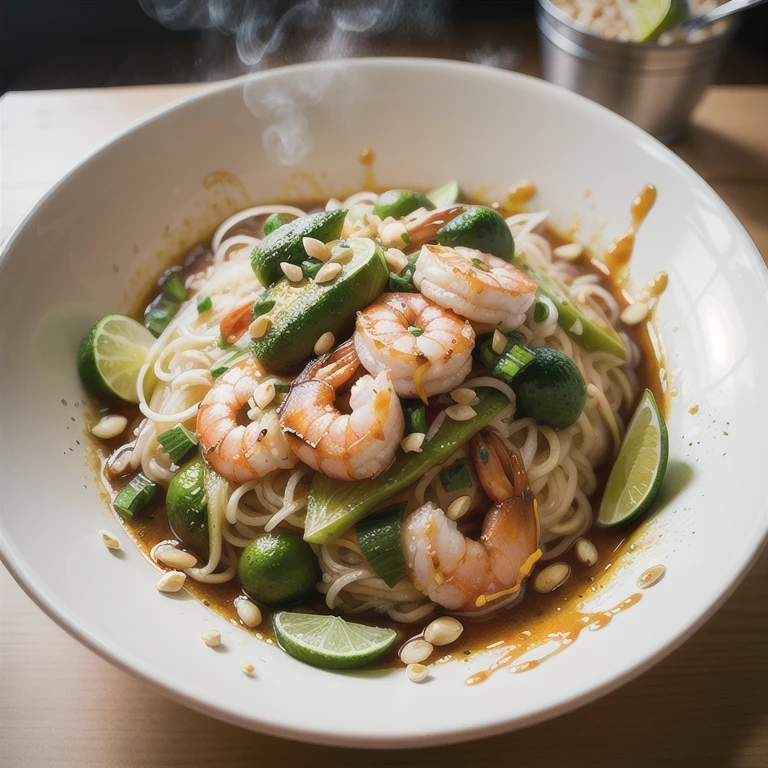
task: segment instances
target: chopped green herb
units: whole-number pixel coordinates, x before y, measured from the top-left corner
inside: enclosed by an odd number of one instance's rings
[[[458,490],[472,487],[473,482],[471,472],[468,465],[464,460],[441,470],[439,474],[442,486],[447,493],[451,493]]]
[[[262,297],[257,299],[252,308],[252,316],[254,319],[262,315],[266,314],[274,308],[275,304],[274,300]]]
[[[413,336],[418,337],[420,336],[424,333],[423,329],[415,326],[410,326],[409,325],[408,330]]]
[[[199,314],[209,311],[212,307],[212,300],[210,296],[205,296],[207,297],[198,298],[197,305],[197,309]]]
[[[489,272],[490,268],[481,260],[477,258],[472,258],[471,260],[474,266],[481,271],[485,272]]]
[[[316,259],[307,259],[300,264],[304,278],[314,278],[315,276],[323,265],[323,262]]]
[[[520,345],[516,344],[506,350],[500,357],[498,362],[493,370],[493,375],[497,378],[509,384],[513,381],[516,376],[528,365],[535,359],[535,354],[528,349]]]
[[[129,518],[134,518],[148,505],[158,492],[159,486],[147,478],[143,473],[139,472],[117,495],[113,503],[116,510],[122,515]]]
[[[534,309],[534,320],[536,323],[540,323],[547,319],[550,313],[550,309],[548,305],[544,302],[541,299],[537,298]]]
[[[405,232],[401,234],[401,238],[406,245],[410,243],[410,238],[407,232]]]
[[[408,263],[400,273],[390,272],[388,287],[390,291],[399,292],[417,292],[413,282],[413,275],[420,252],[418,251],[408,257]]]
[[[419,401],[413,400],[404,400],[402,403],[402,408],[405,420],[407,434],[416,433],[427,433],[426,414],[425,405]]]
[[[290,383],[275,383],[275,389],[277,393],[286,394],[290,391],[292,384]]]
[[[170,300],[180,303],[187,299],[187,292],[177,273],[173,272],[164,279],[161,285],[161,291],[163,296]]]
[[[297,218],[295,215],[283,213],[274,213],[265,220],[263,229],[265,237],[281,227]]]
[[[157,440],[171,459],[174,464],[179,465],[181,461],[189,452],[193,448],[198,444],[198,436],[181,424],[177,424],[169,430],[157,436]]]
[[[247,350],[240,350],[216,364],[211,370],[213,378],[217,378],[239,362],[246,358],[249,354]]]

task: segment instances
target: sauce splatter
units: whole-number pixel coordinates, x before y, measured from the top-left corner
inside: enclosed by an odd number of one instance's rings
[[[661,565],[656,565],[646,570],[638,579],[637,584],[642,589],[646,589],[652,587],[662,579],[666,571],[665,566]]]
[[[523,180],[511,186],[508,192],[504,205],[505,208],[514,211],[518,210],[522,211],[527,203],[536,195],[537,189],[534,183],[528,180]]]
[[[639,593],[634,593],[617,605],[605,611],[590,613],[575,612],[569,617],[564,617],[558,622],[559,630],[549,633],[544,639],[532,641],[530,632],[521,632],[509,646],[509,650],[493,662],[487,669],[473,674],[464,681],[468,685],[475,685],[484,681],[499,669],[510,667],[509,671],[515,675],[535,668],[544,661],[558,654],[574,643],[585,629],[596,631],[608,625],[615,616],[638,603],[643,596]],[[538,659],[517,663],[523,656],[536,648],[554,642],[553,648]]]
[[[628,267],[634,247],[636,233],[647,216],[657,197],[656,188],[652,185],[646,185],[632,201],[631,208],[632,223],[628,230],[609,245],[606,251],[605,264],[609,271],[613,280],[618,284],[624,284],[629,279]]]
[[[375,153],[373,149],[369,147],[365,147],[360,150],[358,157],[359,161],[365,168],[363,186],[366,189],[371,190],[376,188],[375,176],[374,173],[373,168],[375,161]]]
[[[692,405],[688,410],[689,414],[693,415],[697,414],[699,410],[699,406],[697,405]]]

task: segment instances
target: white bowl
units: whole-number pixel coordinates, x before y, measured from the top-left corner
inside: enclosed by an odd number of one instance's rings
[[[552,717],[609,691],[659,660],[712,614],[748,569],[766,539],[766,270],[748,235],[711,188],[677,157],[633,125],[597,105],[539,80],[476,66],[436,61],[397,59],[315,64],[278,70],[224,84],[142,121],[82,163],[43,198],[6,243],[0,268],[0,484],[3,560],[26,591],[54,619],[97,653],[196,709],[252,729],[302,740],[343,745],[402,747],[450,742],[498,733]],[[366,145],[375,148],[377,184],[430,186],[455,177],[469,190],[528,178],[537,182],[542,203],[566,226],[577,216],[584,237],[604,242],[627,227],[629,200],[648,181],[658,186],[659,198],[638,239],[632,274],[640,283],[662,268],[671,276],[658,317],[674,390],[669,426],[671,479],[693,475],[648,529],[643,544],[607,584],[604,605],[615,604],[635,590],[635,579],[647,566],[664,563],[666,578],[602,632],[588,633],[564,653],[522,675],[499,674],[472,688],[461,683],[470,671],[487,665],[489,659],[437,666],[429,683],[415,686],[399,671],[338,674],[310,668],[228,624],[184,593],[172,598],[154,589],[157,573],[123,535],[125,554],[115,558],[96,534],[102,526],[117,530],[99,494],[83,448],[83,394],[76,374],[75,349],[81,334],[104,312],[130,308],[133,295],[183,245],[244,201],[244,193],[223,177],[203,191],[201,182],[211,171],[228,170],[239,175],[253,199],[338,194],[363,187],[357,151]],[[226,650],[215,653],[200,641],[200,632],[217,627],[224,633]],[[255,678],[245,677],[237,667],[240,660],[254,662]]]

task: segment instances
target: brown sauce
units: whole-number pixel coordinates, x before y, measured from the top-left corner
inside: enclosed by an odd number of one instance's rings
[[[487,670],[473,674],[466,682],[476,684],[498,669],[509,667],[517,673],[531,669],[572,644],[584,629],[594,630],[603,627],[615,616],[638,602],[642,596],[638,593],[631,595],[609,610],[590,614],[580,613],[579,606],[605,588],[605,578],[628,548],[634,548],[630,541],[636,527],[619,529],[592,529],[586,535],[600,554],[592,567],[581,564],[572,550],[558,559],[571,567],[571,575],[563,585],[549,594],[540,594],[527,587],[524,598],[511,610],[486,620],[461,618],[465,629],[458,641],[447,647],[437,648],[430,662],[443,663],[453,660],[471,661],[479,651],[503,647],[506,651]],[[242,593],[237,579],[221,584],[205,584],[188,579],[184,587],[192,595],[232,623],[268,642],[274,642],[269,610],[262,609],[264,620],[258,628],[248,630],[241,622],[234,607],[234,599]],[[638,371],[641,393],[645,386],[652,390],[664,414],[668,412],[667,387],[660,346],[652,324],[647,322],[628,330],[642,352],[642,361]],[[162,504],[157,503],[134,522],[115,515],[146,557],[152,562],[151,551],[158,543],[175,540],[168,524]],[[584,269],[596,272],[623,309],[629,302],[623,287],[613,280],[614,273],[586,251],[580,262]],[[175,268],[183,278],[210,263],[212,254],[208,243],[201,243],[189,251]],[[423,624],[402,625],[375,614],[352,617],[354,621],[396,628],[404,640],[420,632]],[[653,202],[655,190],[648,186],[632,203],[633,229],[637,228]],[[99,472],[101,464],[125,438],[111,441],[93,441],[90,456],[95,471]],[[554,638],[558,640],[558,647],[541,659],[516,665],[516,660],[533,648],[541,646]],[[572,241],[552,229],[542,232],[553,248]],[[592,498],[593,504],[600,498],[610,468],[605,465],[597,471],[598,489]],[[156,287],[139,301],[133,314],[140,319],[144,309],[157,295]],[[139,422],[138,408],[127,404],[116,410],[127,417],[131,425]],[[377,666],[402,666],[396,655],[398,644]],[[243,222],[237,232],[261,235],[260,223]],[[319,595],[306,605],[320,614],[329,612]],[[375,159],[373,152],[364,150],[359,159],[370,170]],[[313,201],[295,204],[307,211],[323,208],[324,204]],[[103,495],[109,504],[122,483],[112,480],[113,491]],[[510,212],[505,201],[494,206],[509,216]]]

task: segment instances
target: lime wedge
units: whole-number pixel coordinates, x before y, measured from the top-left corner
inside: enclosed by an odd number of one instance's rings
[[[85,386],[94,395],[111,398],[116,397],[128,402],[138,403],[137,382],[139,372],[147,357],[148,352],[155,340],[154,336],[140,323],[124,315],[113,314],[103,317],[81,341],[78,354],[78,371]]]
[[[435,206],[437,208],[441,208],[450,205],[455,204],[458,200],[460,192],[458,181],[453,180],[429,192],[427,196]]]
[[[659,492],[666,469],[668,457],[668,436],[665,422],[652,393],[646,390],[630,422],[618,456],[610,474],[600,508],[597,522],[600,527],[612,527],[625,523],[646,511]]]
[[[678,25],[688,17],[689,11],[687,0],[637,0],[637,2],[627,4],[626,19],[632,30],[634,39],[643,42],[656,42],[662,33],[667,31]]]
[[[273,625],[279,645],[294,658],[314,666],[326,669],[351,669],[360,667],[381,657],[394,643],[398,635],[394,630],[374,627],[348,622],[339,617],[290,612],[279,612],[273,616]]]

